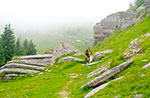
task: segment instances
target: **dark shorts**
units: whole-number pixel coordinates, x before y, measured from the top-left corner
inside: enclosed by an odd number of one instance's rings
[[[86,53],[85,55],[88,57],[90,57],[89,54]]]

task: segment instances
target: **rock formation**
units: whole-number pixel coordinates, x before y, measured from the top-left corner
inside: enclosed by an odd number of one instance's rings
[[[150,0],[145,0],[144,5],[145,3],[147,14],[147,16],[150,16]]]
[[[116,81],[121,79],[125,76],[121,76],[123,77],[120,77],[111,81],[99,86],[100,87],[97,87],[91,91],[87,94],[86,94],[84,98],[90,98],[90,96],[94,95],[96,93],[100,90],[103,89],[109,84],[114,81]]]
[[[66,57],[65,57],[59,60],[58,63],[60,63],[68,61],[74,61],[83,62],[85,60],[80,59],[70,56]]]
[[[52,55],[31,55],[29,56],[21,56],[18,60],[14,60],[10,61],[5,65],[0,68],[0,80],[8,81],[14,79],[16,78],[14,77],[20,76],[24,76],[26,74],[31,74],[31,75],[35,73],[38,73],[45,70],[45,66],[50,64],[50,61],[52,57]]]
[[[111,78],[118,73],[123,70],[129,65],[133,62],[133,60],[129,60],[129,61],[123,63],[115,67],[110,70],[107,71],[101,75],[97,77],[93,80],[87,83],[80,87],[81,88],[85,87],[86,86],[91,87],[95,87],[100,85],[104,83],[107,79]]]
[[[129,58],[134,56],[134,55],[143,53],[144,49],[141,47],[140,42],[144,41],[143,38],[144,37],[150,37],[150,33],[147,33],[143,35],[142,34],[141,38],[137,38],[130,42],[130,44],[127,50],[126,51],[125,53],[124,51],[123,57],[125,58]]]
[[[71,45],[67,43],[63,42],[64,43],[59,44],[56,48],[53,53],[53,56],[50,62],[50,65],[53,65],[54,64],[56,59],[61,56],[69,54],[74,52],[78,52],[78,49],[77,49]]]
[[[136,23],[144,17],[141,16],[145,13],[141,13],[140,17],[136,17],[136,16],[141,10],[145,10],[145,6],[143,6],[139,7],[136,11],[134,11],[131,9],[128,10],[124,12],[118,12],[108,16],[105,18],[100,21],[102,22],[97,23],[94,27],[94,37],[97,42],[100,42],[106,39],[116,30],[120,28],[122,30],[123,30],[129,26],[132,25],[136,24]],[[146,0],[148,1],[150,0]]]

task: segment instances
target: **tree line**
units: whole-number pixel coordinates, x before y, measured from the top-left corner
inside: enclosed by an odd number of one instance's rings
[[[1,66],[7,63],[7,61],[10,61],[11,60],[13,56],[19,56],[28,55],[32,55],[36,54],[36,50],[37,51],[35,47],[36,47],[32,40],[28,41],[30,40],[26,39],[21,43],[19,37],[16,41],[16,38],[15,38],[13,30],[11,29],[11,25],[9,24],[10,25],[6,25],[6,27],[4,29],[3,34],[0,35],[0,66]]]

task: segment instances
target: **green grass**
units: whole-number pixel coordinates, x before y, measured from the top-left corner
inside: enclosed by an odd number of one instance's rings
[[[101,51],[110,49],[114,50],[114,52],[109,54],[103,55],[105,56],[101,59],[100,59],[98,64],[91,66],[85,66],[83,63],[79,62],[67,62],[58,64],[57,62],[52,66],[47,66],[47,69],[51,70],[51,72],[44,72],[44,74],[40,75],[36,75],[33,77],[29,77],[19,78],[10,82],[0,82],[0,98],[18,98],[22,97],[37,98],[62,98],[62,96],[58,93],[61,92],[66,88],[65,91],[70,92],[69,97],[72,98],[83,98],[87,93],[93,89],[93,88],[86,87],[82,89],[80,89],[81,86],[89,81],[90,81],[96,77],[98,76],[96,76],[86,79],[87,75],[91,72],[105,64],[109,64],[107,63],[110,62],[109,69],[113,68],[114,67],[127,60],[129,60],[122,57],[123,53],[127,50],[128,47],[130,42],[136,38],[141,38],[140,36],[146,33],[150,32],[150,17],[147,17],[139,22],[135,25],[134,26],[130,26],[123,31],[118,30],[113,33],[108,39],[102,42],[96,44],[96,45],[93,50],[93,52]],[[113,77],[116,78],[125,75],[123,79],[110,83],[107,87],[101,90],[97,93],[90,98],[114,98],[114,97],[119,95],[123,98],[132,98],[136,93],[145,95],[144,96],[144,98],[146,98],[150,97],[150,77],[149,79],[150,73],[150,68],[146,69],[142,69],[142,67],[146,64],[150,62],[150,38],[148,37],[144,37],[142,42],[140,43],[142,48],[144,49],[144,52],[133,57],[132,56],[133,61],[134,62],[123,71]],[[68,75],[72,73],[75,73],[80,76],[76,78],[72,78]],[[77,58],[81,58],[84,59],[84,56],[80,56]],[[143,77],[140,75],[142,74],[146,75]],[[144,60],[146,59],[149,61],[141,61]],[[112,79],[110,79],[106,81],[110,81]],[[58,59],[65,57],[63,56]]]

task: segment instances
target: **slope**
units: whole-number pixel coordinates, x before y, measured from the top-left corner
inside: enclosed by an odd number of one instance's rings
[[[106,54],[103,58],[98,60],[99,62],[96,64],[92,66],[87,66],[80,62],[75,62],[55,63],[55,65],[51,66],[47,66],[47,69],[52,71],[46,72],[40,75],[36,75],[35,77],[31,77],[31,76],[23,78],[19,78],[16,80],[9,82],[1,82],[0,85],[0,97],[3,98],[8,98],[12,97],[16,98],[20,97],[39,98],[63,98],[64,96],[70,98],[82,98],[89,92],[94,88],[92,88],[86,87],[82,89],[80,89],[81,86],[91,80],[98,76],[98,75],[95,76],[91,78],[86,78],[89,73],[96,69],[101,67],[103,65],[108,64],[108,68],[110,69],[129,59],[126,59],[122,57],[123,53],[127,50],[128,47],[130,42],[135,39],[140,37],[140,36],[149,32],[150,32],[150,17],[148,17],[140,21],[135,25],[127,28],[123,31],[118,30],[116,31],[106,40],[97,44],[94,49],[94,52],[112,49],[114,52],[110,54]],[[150,73],[150,69],[142,69],[143,66],[150,62],[150,38],[146,37],[145,37],[143,43],[140,43],[144,51],[142,54],[135,55],[135,56],[131,58],[133,59],[133,63],[123,71],[120,73],[114,76],[113,78],[117,78],[124,75],[126,76],[120,80],[111,83],[105,88],[100,91],[91,97],[95,98],[114,98],[115,96],[119,96],[123,98],[128,97],[132,97],[136,94],[142,94],[143,97],[150,97],[150,91],[149,93],[150,87],[150,79],[149,77]],[[76,58],[79,58],[84,59],[84,56],[80,56]],[[64,91],[67,95],[61,94],[59,93],[62,92]],[[107,79],[106,82],[110,81],[112,79]],[[107,63],[110,62],[110,64]]]

